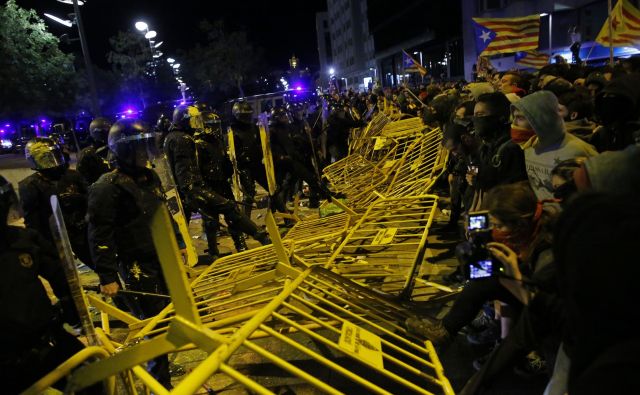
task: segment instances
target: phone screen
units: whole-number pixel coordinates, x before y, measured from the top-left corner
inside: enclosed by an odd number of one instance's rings
[[[469,215],[469,219],[468,230],[477,230],[488,229],[488,218],[486,215],[482,214],[483,215]]]
[[[489,259],[485,260],[477,261],[477,265],[470,265],[470,279],[476,279],[490,277],[493,271],[493,264],[492,260]]]

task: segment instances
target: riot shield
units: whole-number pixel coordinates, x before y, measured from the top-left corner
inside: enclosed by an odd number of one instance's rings
[[[166,204],[173,219],[177,225],[186,247],[187,255],[187,266],[192,267],[196,265],[198,261],[198,257],[195,249],[192,243],[188,227],[188,221],[185,214],[170,167],[165,155],[163,154],[156,159],[153,164],[154,170],[161,180],[165,193]]]
[[[228,151],[230,160],[232,164],[233,169],[232,182],[232,191],[235,199],[238,203],[243,200],[242,192],[241,190],[240,175],[237,164],[237,158],[235,148],[235,141],[233,131],[231,127],[228,127],[227,131],[228,141]]]
[[[79,277],[70,242],[59,202],[57,196],[53,195],[50,199],[53,215],[50,220],[50,227],[60,258],[66,279],[69,285],[73,301],[78,313],[84,334],[86,335],[90,345],[95,346],[99,345],[84,293],[80,283]]]

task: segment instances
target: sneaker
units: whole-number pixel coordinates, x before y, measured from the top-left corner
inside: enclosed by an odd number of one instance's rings
[[[442,344],[448,342],[452,338],[440,320],[432,322],[413,317],[406,319],[405,324],[409,333],[425,338],[436,344]]]
[[[547,361],[536,352],[532,351],[522,360],[514,366],[513,370],[515,374],[521,377],[526,379],[530,379],[543,374],[547,373]]]
[[[483,330],[474,333],[470,333],[466,336],[467,340],[470,344],[477,345],[481,345],[492,344],[500,339],[500,331],[498,326],[495,322],[488,326]]]

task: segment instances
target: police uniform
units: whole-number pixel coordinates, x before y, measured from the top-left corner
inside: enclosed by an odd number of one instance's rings
[[[76,168],[77,170],[82,176],[87,185],[92,185],[101,175],[110,171],[110,168],[108,160],[108,147],[105,146],[97,147],[91,146],[83,148],[79,153]]]
[[[79,324],[78,316],[70,296],[70,291],[60,264],[57,252],[49,242],[35,230],[3,225],[0,231],[0,312],[2,318],[0,329],[0,373],[3,393],[14,394],[21,392],[84,347],[82,343],[62,328],[63,321],[73,325]],[[42,283],[38,276],[42,276],[48,281],[60,303],[62,310],[52,304]],[[64,390],[65,383],[63,379],[54,386]]]
[[[184,202],[188,219],[190,216],[190,212],[197,211],[211,219],[220,214],[224,215],[231,228],[250,235],[263,244],[269,242],[266,232],[259,230],[255,224],[245,215],[238,210],[234,202],[217,193],[205,184],[198,166],[197,153],[193,137],[176,127],[167,136],[164,143],[164,150],[180,194]],[[178,123],[174,114],[174,125]],[[179,107],[176,111],[185,111]]]
[[[19,192],[25,219],[25,225],[39,232],[52,243],[54,239],[49,226],[49,220],[52,215],[50,199],[51,195],[57,195],[58,197],[73,251],[84,264],[91,267],[93,266],[88,246],[86,233],[87,227],[86,220],[87,190],[83,178],[77,171],[65,168],[63,173],[57,178],[50,178],[39,172],[34,173],[19,182]]]

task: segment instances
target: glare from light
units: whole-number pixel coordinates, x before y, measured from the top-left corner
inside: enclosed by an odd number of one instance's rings
[[[333,75],[335,74],[335,70],[334,68],[330,68],[329,71],[329,75]]]
[[[65,4],[73,5],[73,1],[71,0],[56,0],[59,2]],[[84,5],[84,1],[78,0],[77,2],[79,6],[80,6]]]
[[[153,30],[150,30],[152,31],[148,31],[145,35],[145,38],[150,39],[151,39],[157,36],[157,32]]]
[[[140,31],[146,31],[148,28],[148,24],[142,21],[139,21],[135,23],[135,28]]]
[[[540,13],[539,15],[540,17],[544,17],[550,15],[547,13]]]
[[[171,58],[167,58],[167,62],[170,63],[170,64],[175,62],[175,59]]]
[[[153,57],[154,58],[158,58],[164,55],[163,54],[162,52],[158,52],[154,54]]]
[[[65,20],[50,14],[46,13],[44,15],[49,18],[63,25],[68,27],[72,27],[73,23],[69,20]]]
[[[178,63],[176,63],[172,65],[173,68],[178,69],[180,66],[180,64]]]
[[[158,43],[154,45],[154,48],[159,48],[163,43],[163,41],[162,41],[158,42]]]

